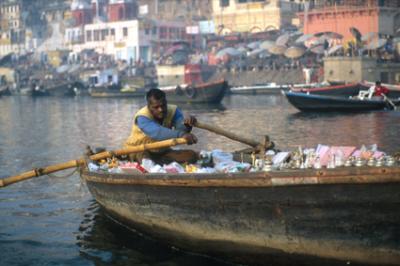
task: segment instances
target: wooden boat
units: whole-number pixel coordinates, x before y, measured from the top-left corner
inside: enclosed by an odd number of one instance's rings
[[[400,229],[400,167],[369,167],[365,166],[328,169],[285,170],[280,171],[220,174],[117,174],[83,171],[81,174],[94,198],[114,219],[130,227],[183,249],[246,263],[269,264],[281,261],[297,266],[301,262],[315,262],[307,265],[328,265],[328,262],[336,262],[340,265],[352,263],[383,265],[400,265],[400,242],[398,236]]]
[[[137,97],[144,97],[147,91],[143,88],[134,90],[123,90],[120,85],[110,85],[112,86],[104,85],[95,85],[97,86],[93,86],[89,87],[89,92],[90,96],[95,97],[112,97],[116,98]]]
[[[247,86],[231,87],[230,89],[230,93],[233,94],[249,94],[253,95],[264,94],[278,94],[280,93],[282,89],[290,89],[289,85],[279,85],[274,83],[270,83],[270,84]]]
[[[354,83],[334,85],[314,87],[308,88],[304,87],[298,88],[291,88],[292,91],[297,92],[303,92],[315,94],[327,95],[348,96],[346,97],[354,96],[358,95],[361,90],[367,90],[375,84],[372,82],[364,81],[360,83]],[[388,84],[381,84],[389,89],[389,93],[386,95],[390,98],[400,98],[400,86]]]
[[[73,88],[75,81],[71,77],[55,73],[47,72],[39,72],[32,76],[30,82],[29,82],[32,89],[32,96],[36,97],[39,96],[53,96],[58,97],[71,96],[75,95]]]
[[[300,90],[304,89],[308,89],[322,86],[318,83],[306,84],[281,84],[281,85],[274,83],[268,83],[266,84],[258,84],[251,86],[245,86],[231,87],[230,89],[230,93],[233,94],[249,94],[253,95],[266,94],[280,94],[282,90],[289,90],[289,89],[302,91]]]
[[[0,97],[4,95],[10,95],[10,92],[8,86],[0,86]]]
[[[374,110],[393,109],[392,102],[395,106],[399,104],[399,100],[389,100],[390,102],[386,100],[382,99],[361,99],[357,97],[346,97],[340,96],[322,95],[310,93],[297,92],[289,91],[282,91],[282,92],[293,106],[302,111],[365,111]]]
[[[224,80],[220,80],[216,81],[195,85],[189,85],[185,84],[181,85],[164,87],[159,88],[166,93],[168,101],[172,103],[220,103],[225,95],[225,94],[228,89],[228,83]]]
[[[307,88],[303,87],[297,88],[292,88],[290,89],[294,92],[302,92],[323,95],[328,95],[345,96],[347,97],[354,96],[358,95],[360,90],[368,90],[369,86],[359,83],[351,83],[349,84],[331,85],[315,87]]]
[[[228,83],[224,80],[213,80],[212,77],[216,70],[215,66],[213,66],[202,64],[187,64],[183,65],[156,65],[157,75],[157,79],[159,87],[162,90],[167,94],[167,98],[169,102],[182,103],[220,103],[228,90]]]

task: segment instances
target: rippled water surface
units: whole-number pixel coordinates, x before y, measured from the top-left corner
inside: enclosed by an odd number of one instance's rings
[[[228,265],[223,262],[193,254],[189,254],[135,233],[131,232],[109,220],[96,204],[76,172],[67,177],[72,171],[67,170],[48,177],[42,177],[15,184],[0,190],[0,233],[1,265]],[[44,98],[16,97],[1,97],[0,102],[0,178],[18,174],[36,167],[41,167],[81,157],[87,144],[93,147],[105,147],[112,150],[117,149],[129,133],[133,115],[144,103],[143,99]],[[238,135],[259,140],[265,135],[269,135],[279,149],[286,150],[295,149],[299,144],[303,147],[314,147],[319,143],[334,145],[366,145],[377,144],[380,149],[390,153],[399,151],[400,112],[372,112],[353,114],[334,113],[328,114],[306,114],[298,112],[281,96],[232,96],[225,97],[221,105],[182,106],[185,113],[195,115],[202,122],[221,127]],[[199,136],[199,143],[192,147],[196,149],[221,149],[230,151],[246,147],[241,144],[196,128],[193,132]]]

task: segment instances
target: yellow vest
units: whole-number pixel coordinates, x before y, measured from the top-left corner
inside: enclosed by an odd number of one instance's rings
[[[144,144],[149,143],[155,142],[157,141],[153,139],[146,135],[137,125],[136,120],[138,116],[144,116],[150,119],[155,121],[154,117],[153,116],[147,106],[146,106],[142,108],[135,114],[134,118],[134,122],[132,128],[131,133],[127,140],[125,142],[124,146],[126,147]],[[175,114],[177,107],[178,106],[172,105],[168,105],[167,110],[167,114],[165,118],[164,117],[162,126],[169,128],[172,128],[172,120]]]

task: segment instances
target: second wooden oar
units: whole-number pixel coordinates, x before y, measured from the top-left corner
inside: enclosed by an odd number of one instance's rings
[[[269,143],[269,139],[266,135],[266,139],[268,139],[268,143],[262,143],[243,137],[237,135],[220,128],[202,123],[197,121],[194,125],[196,127],[210,131],[217,134],[222,135],[233,140],[246,144],[254,148],[265,146],[267,146],[264,148],[268,148],[271,147],[272,143],[270,141]]]
[[[84,157],[76,160],[72,160],[67,162],[53,165],[42,168],[37,168],[27,172],[18,175],[5,178],[0,180],[0,187],[4,187],[9,185],[15,183],[26,180],[31,178],[40,176],[63,170],[80,166],[86,163]],[[185,138],[177,138],[153,143],[145,144],[134,146],[128,148],[112,151],[107,151],[92,155],[88,159],[95,161],[116,156],[125,155],[140,152],[147,150],[165,148],[188,143]]]

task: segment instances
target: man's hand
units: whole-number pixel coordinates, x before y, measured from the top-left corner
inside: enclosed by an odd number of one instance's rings
[[[188,127],[193,127],[197,122],[197,120],[195,116],[190,116],[184,119],[184,125]]]
[[[190,133],[187,133],[183,135],[182,138],[186,139],[188,145],[194,144],[198,142],[196,141],[198,141],[196,136]]]

